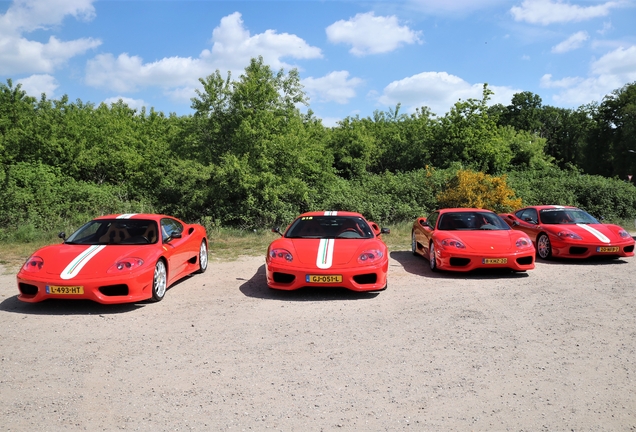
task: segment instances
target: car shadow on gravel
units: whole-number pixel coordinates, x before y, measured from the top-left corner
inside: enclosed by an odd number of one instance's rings
[[[468,272],[460,272],[444,271],[434,272],[430,269],[428,261],[421,256],[415,256],[409,251],[396,251],[390,253],[391,258],[400,263],[406,272],[416,275],[430,278],[453,279],[484,279],[505,278],[516,279],[529,277],[528,272],[516,272],[506,269],[478,269]]]
[[[579,265],[583,266],[600,265],[619,265],[630,264],[627,260],[623,258],[619,258],[605,257],[602,256],[598,257],[592,257],[583,259],[567,258],[552,258],[548,260],[538,259],[536,261],[537,264],[542,265],[561,265],[565,264],[570,265]],[[632,257],[627,259],[633,259]]]
[[[145,302],[135,303],[106,305],[94,302],[90,300],[76,300],[50,299],[36,303],[28,303],[18,300],[17,295],[6,299],[0,303],[0,311],[29,315],[106,315],[130,312],[144,306]]]
[[[322,289],[318,288],[308,287],[292,291],[273,290],[268,287],[266,281],[265,266],[264,264],[259,267],[254,275],[238,288],[245,296],[262,299],[294,302],[313,301],[331,301],[354,300],[364,300],[376,298],[380,292],[357,292],[341,288],[326,288]]]

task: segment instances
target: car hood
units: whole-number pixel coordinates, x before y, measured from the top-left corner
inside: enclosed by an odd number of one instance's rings
[[[146,261],[151,253],[152,245],[81,245],[62,244],[45,247],[32,254],[41,257],[44,261],[43,269],[47,274],[59,276],[63,279],[72,279],[77,276],[85,278],[104,277],[108,269],[119,260],[128,257],[136,257]]]
[[[618,231],[622,229],[619,226],[606,224],[561,224],[559,225],[544,225],[544,228],[555,235],[562,231],[570,231],[575,233],[581,237],[583,242],[594,243],[602,243],[607,244],[617,242],[628,241],[630,238],[622,238],[618,235]]]
[[[336,266],[343,266],[357,259],[360,254],[364,251],[374,249],[382,250],[386,255],[386,246],[381,242],[375,239],[288,239],[291,251],[294,257],[301,264],[305,266],[323,267]]]
[[[455,238],[463,243],[469,249],[475,251],[500,252],[509,251],[516,248],[516,240],[523,234],[510,230],[477,230],[473,231],[455,231],[446,237],[451,238]]]

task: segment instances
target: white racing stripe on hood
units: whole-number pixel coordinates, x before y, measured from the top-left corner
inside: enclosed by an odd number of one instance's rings
[[[61,279],[67,280],[73,278],[78,275],[80,271],[90,260],[102,250],[107,246],[105,245],[93,245],[81,253],[64,269],[60,275]],[[115,219],[129,219],[136,214],[122,214]]]
[[[75,258],[63,271],[60,275],[61,278],[65,280],[71,279],[75,277],[83,267],[86,264],[96,255],[107,246],[103,245],[94,245],[91,246]]]
[[[316,262],[316,266],[321,269],[327,269],[332,266],[332,262],[334,250],[335,239],[321,239],[319,245]]]
[[[594,228],[588,225],[584,224],[575,224],[578,226],[586,230],[592,234],[599,240],[602,242],[606,243],[610,243],[610,239],[608,238],[603,234]]]

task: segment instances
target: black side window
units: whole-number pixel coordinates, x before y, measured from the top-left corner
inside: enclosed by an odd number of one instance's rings
[[[436,228],[435,227],[437,223],[437,219],[439,218],[439,213],[435,212],[428,216],[427,221],[428,225],[432,228]]]
[[[165,243],[169,238],[174,237],[175,234],[180,234],[183,232],[183,228],[182,224],[172,219],[162,219],[161,222],[162,239]]]

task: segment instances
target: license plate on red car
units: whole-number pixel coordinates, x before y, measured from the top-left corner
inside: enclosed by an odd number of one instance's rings
[[[507,264],[507,258],[484,258],[482,261],[483,264]]]
[[[602,247],[597,247],[597,252],[602,253],[612,253],[619,252],[619,247],[604,247],[600,246]]]
[[[306,275],[306,282],[315,283],[341,283],[343,279],[341,275]]]
[[[47,286],[45,291],[49,294],[66,295],[80,295],[84,294],[83,286]]]

